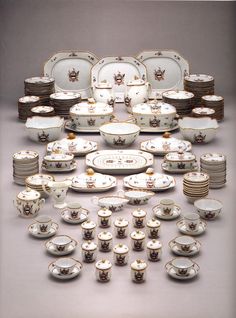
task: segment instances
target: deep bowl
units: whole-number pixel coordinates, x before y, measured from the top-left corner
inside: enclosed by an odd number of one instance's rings
[[[216,218],[218,216],[222,209],[222,204],[219,200],[208,198],[202,198],[204,199],[196,200],[194,203],[194,205],[197,210],[197,211],[201,217],[208,220],[212,220]]]

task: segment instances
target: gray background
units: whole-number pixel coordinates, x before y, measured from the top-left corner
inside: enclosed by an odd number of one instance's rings
[[[24,1],[1,1],[1,61],[1,186],[0,241],[1,247],[0,280],[1,284],[0,305],[0,313],[2,318],[55,317],[100,317],[105,316],[120,317],[124,315],[128,317],[173,317],[190,318],[201,317],[228,318],[235,317],[235,274],[234,256],[235,246],[235,215],[233,195],[235,158],[232,152],[234,142],[236,113],[235,108],[235,2],[178,2],[106,1]],[[11,155],[18,150],[27,148],[37,150],[42,158],[46,147],[31,142],[27,139],[23,124],[17,121],[17,98],[23,94],[23,81],[26,77],[38,75],[42,72],[43,63],[53,54],[64,49],[90,50],[99,57],[110,55],[134,55],[145,49],[171,48],[178,50],[189,61],[192,72],[213,74],[216,79],[216,92],[225,96],[226,102],[226,117],[220,128],[218,136],[211,144],[203,146],[194,146],[194,153],[199,157],[203,153],[210,151],[219,151],[228,155],[228,184],[223,190],[210,190],[210,196],[222,200],[224,207],[222,217],[214,222],[209,222],[206,234],[199,238],[202,244],[202,253],[194,258],[202,268],[199,277],[193,281],[184,283],[171,280],[166,276],[164,268],[165,263],[173,257],[168,249],[168,242],[178,234],[175,222],[162,222],[162,230],[160,239],[163,244],[163,256],[160,263],[149,263],[147,283],[135,286],[130,280],[129,267],[119,268],[114,265],[112,281],[104,285],[97,283],[94,276],[94,265],[85,265],[81,276],[74,281],[62,283],[51,279],[47,272],[47,266],[54,258],[45,253],[43,242],[30,238],[27,233],[27,227],[32,221],[17,217],[15,209],[12,205],[12,200],[22,188],[12,183]],[[182,194],[182,176],[176,176],[177,186],[174,191],[156,195],[145,208],[151,218],[151,207],[158,203],[161,198],[168,197],[173,198],[182,208],[184,213],[194,210],[192,205],[187,202]],[[80,228],[61,223],[59,214],[53,209],[49,198],[42,212],[52,216],[60,225],[60,234],[68,234],[81,242]],[[70,192],[67,200],[79,200],[84,207],[89,209],[91,217],[96,220],[97,207],[90,202],[91,195],[77,194]],[[97,135],[84,135],[86,139],[98,140],[100,149],[107,148]],[[116,105],[116,112],[121,119],[127,116],[122,105]],[[130,218],[130,213],[134,208],[128,206],[118,214]],[[132,148],[139,148],[139,142],[149,138],[149,134],[142,134]],[[145,257],[145,253],[136,253],[130,252],[130,261],[140,257]],[[84,172],[84,161],[80,158],[76,174]],[[161,158],[155,158],[155,169],[160,172]],[[118,177],[118,189],[122,187],[122,177]],[[81,259],[79,248],[73,257]],[[106,256],[111,259],[110,253]]]

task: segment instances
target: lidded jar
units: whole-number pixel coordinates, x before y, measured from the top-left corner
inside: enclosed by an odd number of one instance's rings
[[[158,238],[160,234],[160,230],[161,222],[158,220],[154,218],[153,218],[147,221],[147,230],[146,228],[147,235],[148,237],[154,239]]]
[[[95,261],[95,260],[97,256],[97,244],[95,242],[91,241],[87,241],[83,243],[81,247],[82,247],[82,255],[83,261],[89,263]]]
[[[127,264],[128,260],[128,255],[129,249],[127,245],[119,243],[120,244],[115,245],[113,249],[114,259],[114,263],[117,265],[122,266]]]
[[[96,224],[95,222],[91,220],[88,220],[86,221],[81,224],[82,232],[83,239],[88,240],[92,240],[95,236]]]
[[[111,219],[112,211],[104,207],[102,208],[97,212],[98,218],[98,226],[103,227],[101,228],[105,228],[110,227],[111,223]]]
[[[138,259],[131,264],[131,277],[134,282],[139,283],[143,283],[146,279],[146,272],[147,264],[144,260]]]
[[[145,233],[143,231],[137,230],[138,231],[134,231],[130,234],[131,240],[131,242],[133,250],[138,251],[142,251],[144,249]]]
[[[111,233],[107,231],[103,231],[98,234],[98,246],[100,251],[103,252],[109,252],[111,250],[112,246],[112,238],[113,238]]]
[[[154,239],[152,240],[150,240],[147,244],[147,256],[149,260],[155,262],[159,260],[160,260],[162,249],[162,245],[159,240]]]
[[[120,217],[116,219],[114,223],[116,236],[118,238],[123,238],[127,237],[128,233],[128,229],[129,221],[123,218]]]
[[[146,213],[147,215],[146,211],[145,211],[140,208],[137,209],[132,212],[133,220],[133,226],[137,228],[141,228],[145,227]]]
[[[96,268],[96,277],[98,281],[103,282],[107,282],[109,281],[111,277],[111,273],[112,265],[110,261],[105,259],[102,259],[97,262],[95,266]]]

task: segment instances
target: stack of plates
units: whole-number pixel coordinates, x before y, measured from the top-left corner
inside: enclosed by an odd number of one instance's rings
[[[202,104],[204,107],[208,107],[214,109],[215,113],[213,118],[217,119],[218,121],[223,120],[224,116],[224,99],[222,96],[212,95],[204,95],[206,96],[202,96],[201,100]]]
[[[46,197],[47,195],[44,191],[42,187],[43,184],[45,184],[45,188],[49,193],[50,189],[46,184],[50,181],[54,181],[55,180],[53,176],[48,174],[35,174],[26,178],[25,181],[26,186],[34,190],[38,191],[41,195],[41,197]]]
[[[67,118],[69,117],[69,112],[71,107],[81,101],[81,96],[79,93],[67,92],[58,92],[50,95],[51,103],[51,104],[54,108],[56,115]]]
[[[36,106],[39,105],[40,98],[37,96],[25,96],[18,99],[18,118],[23,121],[26,121],[28,117],[32,116],[31,109]]]
[[[55,82],[54,78],[46,77],[34,77],[26,79],[25,79],[24,83],[25,87],[25,95],[32,95],[39,96],[40,98],[40,104],[43,105],[49,105],[50,103],[50,95],[55,92],[54,83]]]
[[[205,107],[195,107],[197,108],[193,108],[192,112],[192,116],[197,118],[202,117],[209,117],[213,119],[215,118],[215,110],[211,108]]]
[[[200,158],[200,165],[201,171],[208,174],[210,178],[210,188],[220,188],[224,186],[226,182],[226,158],[223,154],[217,153],[209,153],[202,155]]]
[[[195,201],[196,200],[207,196],[209,192],[209,178],[208,174],[201,172],[189,172],[184,175],[183,180],[183,192],[187,198],[191,201]]]
[[[184,88],[185,90],[193,93],[194,95],[194,107],[201,106],[202,100],[201,102],[201,97],[205,95],[210,95],[214,94],[214,79],[212,76],[203,74],[193,74],[186,76],[184,79]]]
[[[53,107],[49,106],[36,106],[31,109],[32,116],[33,116],[50,117],[55,115],[55,112]]]
[[[14,182],[20,185],[25,185],[25,179],[29,176],[30,176],[39,172],[39,156],[37,152],[28,150],[23,150],[18,152],[13,155],[13,176]]]
[[[194,94],[186,91],[181,91],[169,90],[171,91],[167,91],[162,94],[163,100],[166,103],[173,105],[176,109],[178,115],[183,116],[188,115],[190,114],[192,110]]]

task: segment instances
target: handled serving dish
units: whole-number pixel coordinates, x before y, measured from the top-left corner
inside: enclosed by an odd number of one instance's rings
[[[54,172],[62,172],[71,171],[75,169],[76,169],[76,163],[74,159],[74,155],[73,154],[53,153],[52,154],[44,156],[42,163],[42,168],[47,171]]]
[[[189,152],[183,152],[182,150],[178,152],[169,152],[169,153],[165,155],[162,165],[161,165],[163,170],[167,172],[180,173],[185,173],[190,171],[194,171],[198,170],[197,160],[195,155]]]

